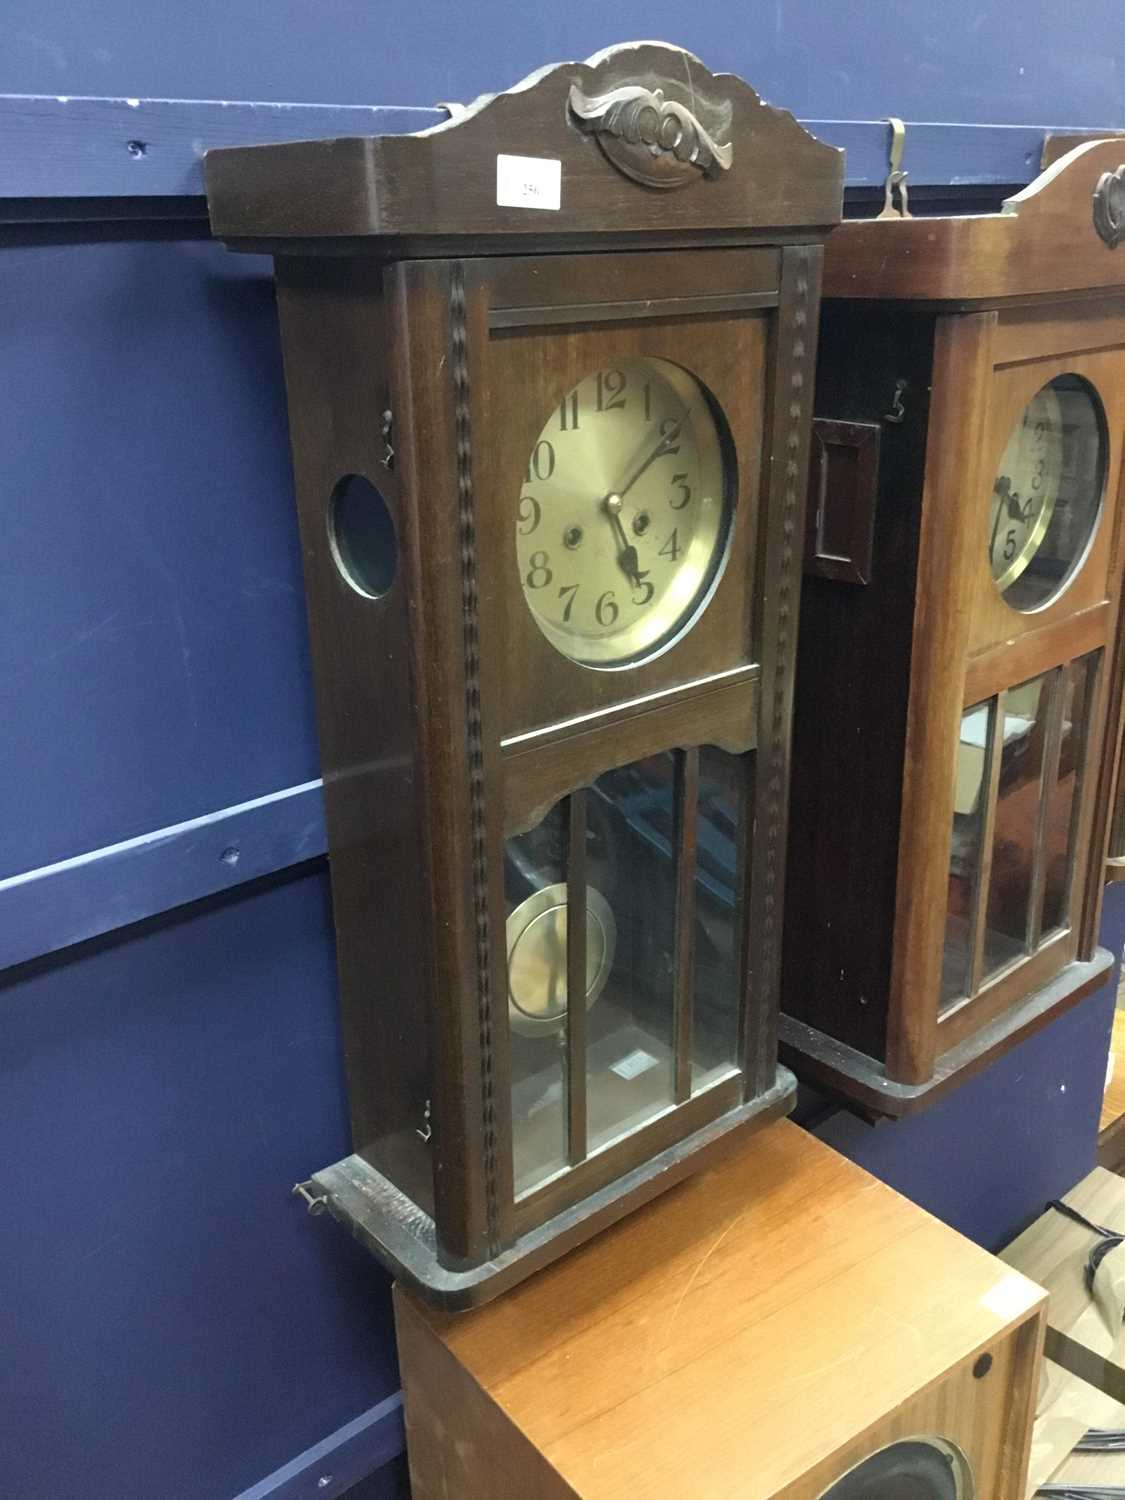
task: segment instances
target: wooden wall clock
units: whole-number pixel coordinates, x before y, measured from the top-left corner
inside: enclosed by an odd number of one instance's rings
[[[211,152],[205,163],[213,228],[236,247],[275,253],[326,790],[354,1154],[314,1176],[308,1190],[399,1275],[451,1306],[487,1297],[678,1179],[735,1127],[751,1128],[789,1109],[794,1080],[776,1061],[776,1027],[792,679],[822,244],[842,205],[842,159],[741,83],[674,47],[641,43],[547,70],[417,136],[340,140]]]
[[[784,1055],[806,1076],[877,1114],[908,1114],[1091,990],[1108,973],[1109,955],[1095,949],[1113,735],[1105,732],[1107,694],[1118,673],[1115,644],[1120,574],[1121,451],[1125,427],[1125,250],[1118,248],[1125,180],[1121,142],[1097,142],[1074,149],[993,215],[848,222],[829,243],[816,403],[818,452],[802,607],[781,1031]]]

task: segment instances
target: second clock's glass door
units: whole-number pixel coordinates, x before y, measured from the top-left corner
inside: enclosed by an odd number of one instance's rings
[[[745,808],[749,757],[695,749],[660,754],[607,773],[561,802],[535,828],[508,841],[506,862],[509,1013],[512,1038],[513,1150],[517,1199],[623,1141],[738,1072],[745,864]]]
[[[942,1011],[949,1013],[1031,958],[1070,926],[1070,895],[1087,751],[1086,742],[1098,657],[1097,652],[1034,677],[964,711],[957,761],[941,998]]]

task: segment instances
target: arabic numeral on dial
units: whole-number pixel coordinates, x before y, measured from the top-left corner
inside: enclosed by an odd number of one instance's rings
[[[681,510],[687,506],[691,499],[692,493],[690,485],[686,482],[688,477],[686,473],[672,474],[671,483],[679,489],[679,497],[669,501],[670,509]],[[673,452],[678,452],[678,448],[667,450]]]
[[[638,579],[633,584],[633,602],[635,606],[642,607],[650,603],[655,593],[654,585],[646,579]]]
[[[538,589],[546,586],[551,582],[553,575],[548,565],[549,561],[548,554],[544,549],[531,553],[529,560],[529,570],[526,576],[527,587],[531,589]]]
[[[647,422],[652,420],[651,398],[651,382],[646,381],[643,390],[643,401],[644,419]]]
[[[537,442],[530,461],[527,474],[528,483],[534,480],[545,481],[550,479],[554,473],[556,461],[554,447],[548,440],[542,439]]]
[[[682,426],[682,418],[666,417],[660,423],[661,438],[666,438]],[[661,456],[676,455],[680,450],[680,443],[662,445]],[[677,476],[683,478],[687,476]]]
[[[569,623],[575,598],[579,588],[578,584],[559,587],[558,594],[560,600],[566,597],[566,603],[563,611],[562,618],[564,623]]]
[[[577,430],[579,426],[579,410],[578,391],[574,390],[560,404],[559,420],[560,430],[564,432],[571,430]]]
[[[532,495],[522,495],[520,501],[518,513],[519,530],[522,535],[529,535],[535,531],[540,523],[542,511],[539,502]]]
[[[678,528],[674,528],[670,536],[664,546],[658,551],[658,556],[668,556],[673,563],[678,557],[681,550],[678,540]]]
[[[624,409],[626,404],[625,397],[626,377],[623,372],[613,369],[597,373],[596,379],[597,401],[597,411],[602,412],[615,409]]]
[[[1017,549],[1017,535],[1015,527],[1008,529],[1006,534],[1003,552],[1003,557],[1004,561],[1011,561],[1014,556]]]
[[[613,591],[609,590],[600,595],[595,606],[595,618],[599,626],[610,627],[615,623],[619,615],[619,608],[615,600]]]

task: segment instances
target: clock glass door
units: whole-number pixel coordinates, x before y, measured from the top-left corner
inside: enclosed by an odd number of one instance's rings
[[[511,1028],[515,1189],[517,1198],[598,1155],[737,1075],[742,964],[747,798],[752,759],[706,748],[662,753],[611,771],[558,803],[538,825],[506,842],[506,873],[509,1015]]]
[[[1099,653],[1093,653],[1012,687],[964,712],[957,758],[941,998],[947,1013],[1055,943],[1070,926],[1071,890],[1078,820],[1083,798],[1086,745]]]
[[[989,505],[989,558],[994,582],[1009,605],[1023,612],[1039,608],[1055,598],[1082,561],[1095,529],[1101,504],[1106,462],[1106,424],[1101,402],[1093,387],[1078,375],[1058,375],[1038,391],[1020,414],[1007,442],[994,482]]]

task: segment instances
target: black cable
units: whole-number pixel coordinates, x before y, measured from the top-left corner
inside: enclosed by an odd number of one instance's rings
[[[1035,1493],[1046,1500],[1125,1500],[1125,1486],[1090,1486],[1050,1485],[1041,1486]]]
[[[1125,1452],[1125,1429],[1090,1428],[1074,1447],[1074,1452]]]
[[[1125,1242],[1125,1235],[1094,1223],[1079,1212],[1060,1200],[1051,1200],[1047,1206],[1057,1211],[1100,1237],[1089,1253],[1085,1268],[1085,1282],[1088,1293],[1092,1293],[1096,1271],[1107,1254]]]

